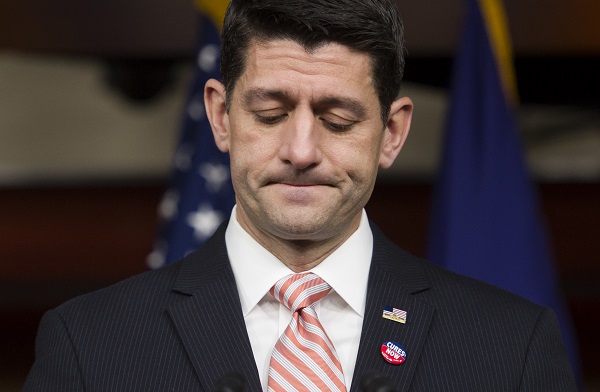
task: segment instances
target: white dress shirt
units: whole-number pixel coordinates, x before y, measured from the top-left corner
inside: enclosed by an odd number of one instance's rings
[[[268,372],[271,353],[276,342],[291,320],[292,313],[268,293],[271,287],[281,278],[294,272],[252,238],[237,222],[235,206],[225,236],[228,254],[235,277],[247,330],[263,390],[267,392]],[[363,210],[359,228],[333,253],[317,266],[311,270],[331,285],[332,291],[314,306],[320,321],[335,347],[341,363],[347,389],[349,390],[354,370],[362,328],[366,299],[367,282],[372,254],[373,238],[366,214]]]

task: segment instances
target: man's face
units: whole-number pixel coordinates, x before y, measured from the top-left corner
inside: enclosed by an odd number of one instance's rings
[[[309,53],[297,43],[287,40],[275,40],[262,43],[253,43],[249,48],[245,70],[236,84],[228,114],[221,110],[223,132],[215,131],[215,137],[220,150],[230,152],[232,178],[237,200],[237,217],[242,226],[263,244],[273,239],[319,241],[344,240],[357,228],[362,209],[370,197],[376,177],[378,166],[390,166],[398,152],[405,135],[395,136],[381,120],[379,102],[372,81],[369,57],[334,43],[327,44]],[[389,144],[400,139],[400,146],[393,151]],[[404,127],[407,132],[411,110],[404,110],[408,117]]]

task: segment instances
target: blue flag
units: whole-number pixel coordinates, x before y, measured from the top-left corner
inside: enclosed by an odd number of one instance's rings
[[[219,79],[220,39],[218,29],[212,19],[201,13],[199,23],[200,42],[198,47],[195,74],[186,103],[186,108],[183,116],[179,140],[169,184],[159,208],[160,228],[154,249],[148,258],[148,263],[151,268],[156,268],[180,258],[199,247],[207,238],[211,236],[221,222],[228,217],[234,204],[235,197],[230,179],[229,156],[219,151],[215,144],[209,122],[205,114],[203,93],[206,81],[211,78]]]
[[[501,5],[498,0],[468,0],[466,27],[459,52],[455,60],[453,82],[441,166],[434,201],[428,257],[446,268],[490,283],[553,309],[559,318],[564,341],[568,348],[576,375],[579,370],[578,352],[571,325],[571,321],[560,292],[550,247],[540,212],[535,188],[527,172],[519,139],[515,114],[516,94],[508,35]]]

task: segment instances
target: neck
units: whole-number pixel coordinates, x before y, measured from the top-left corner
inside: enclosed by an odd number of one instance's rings
[[[336,250],[346,239],[345,237],[343,241],[334,243],[322,243],[311,241],[282,241],[273,243],[269,248],[262,244],[293,272],[302,272],[310,270],[318,265]]]
[[[247,231],[259,244],[270,252],[291,270],[295,272],[302,272],[310,270],[318,265],[336,250],[358,229],[362,214],[359,214],[348,226],[346,230],[327,236],[322,239],[311,240],[307,239],[286,239],[281,236],[261,231],[255,227],[247,225],[243,220],[238,220],[243,229]]]

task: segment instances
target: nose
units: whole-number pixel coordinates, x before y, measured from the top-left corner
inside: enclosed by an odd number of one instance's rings
[[[317,122],[311,110],[295,112],[287,123],[284,131],[282,144],[280,150],[280,158],[287,163],[292,165],[296,169],[301,170],[309,168],[318,164],[322,158],[322,153],[320,147],[320,136],[318,130],[315,126]]]

